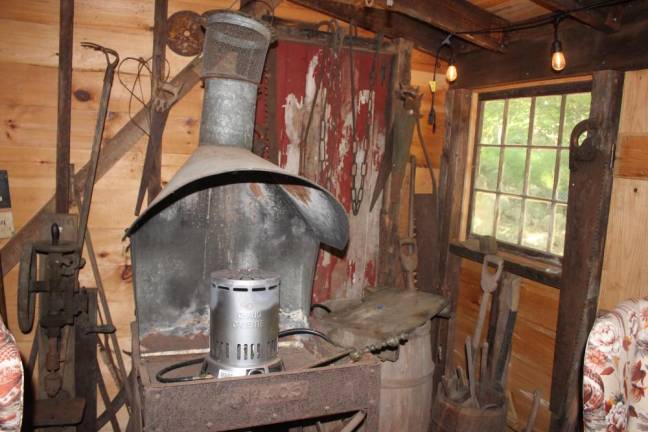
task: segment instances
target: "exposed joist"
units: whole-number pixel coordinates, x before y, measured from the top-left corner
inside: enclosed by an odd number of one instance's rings
[[[648,50],[644,49],[648,41],[648,7],[637,4],[627,4],[621,28],[618,32],[607,34],[576,23],[564,23],[569,25],[561,26],[560,36],[567,63],[566,69],[559,73],[554,72],[550,65],[551,45],[553,38],[553,30],[551,26],[543,27],[547,32],[542,36],[528,39],[522,38],[509,44],[505,53],[496,53],[480,50],[458,56],[459,79],[452,85],[459,87],[472,88],[499,84],[558,78],[586,74],[599,70],[611,69],[620,70],[632,70],[648,68]]]
[[[405,38],[413,42],[416,48],[433,55],[447,34],[432,27],[420,21],[405,15],[389,12],[383,9],[365,8],[333,1],[307,0],[291,0],[291,2],[331,16],[337,19],[348,22],[352,20],[357,26],[375,33],[382,32],[387,38]],[[453,43],[456,52],[463,52],[474,46],[457,40],[457,43]]]
[[[617,7],[602,9],[592,9],[576,11],[568,14],[573,18],[598,30],[606,32],[611,32],[618,31],[620,27],[620,13],[623,8]],[[582,8],[584,5],[576,0],[531,0],[536,4],[553,11],[567,11]]]
[[[464,0],[439,0],[435,1],[405,0],[398,0],[394,2],[393,6],[387,7],[385,0],[374,0],[374,6],[382,8],[389,12],[394,12],[391,16],[399,13],[421,21],[445,32],[451,33],[500,27],[510,24],[507,20],[480,8]],[[464,34],[457,36],[483,48],[493,51],[503,51],[503,33],[480,33],[478,34]],[[361,0],[338,0],[338,2],[361,7],[365,2]],[[361,15],[372,8],[361,8],[365,10],[359,14]],[[327,1],[319,3],[335,3]]]

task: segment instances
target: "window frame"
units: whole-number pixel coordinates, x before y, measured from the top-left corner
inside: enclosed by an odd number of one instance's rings
[[[522,87],[500,90],[481,92],[477,94],[477,104],[475,128],[472,138],[472,165],[470,169],[470,177],[467,222],[465,226],[466,239],[479,239],[485,237],[471,232],[475,198],[475,193],[481,191],[475,186],[478,173],[480,142],[483,117],[483,105],[485,101],[502,100],[529,97],[554,96],[559,95],[564,96],[575,93],[591,93],[593,83],[589,80],[527,87]],[[521,244],[513,244],[500,241],[496,239],[498,247],[506,251],[526,257],[537,258],[561,263],[563,257],[549,252],[527,247]],[[500,143],[497,147],[501,149],[510,148],[526,148],[528,152],[529,148],[540,149],[547,148],[556,149],[558,158],[562,149],[569,149],[569,144],[564,142],[562,146],[531,146],[528,141],[526,145],[508,145]],[[529,168],[529,155],[527,152],[523,193],[519,194],[504,193],[500,191],[495,192],[499,195],[519,197],[523,199],[528,198],[524,192],[526,188],[527,176]],[[530,197],[538,200],[552,203],[557,202],[555,198],[558,175],[554,171],[554,185],[551,198]],[[563,136],[564,118],[564,102],[561,106],[561,112],[559,130],[559,137]],[[498,186],[502,173],[502,159],[500,151],[500,158],[498,172]],[[509,104],[505,102],[503,114],[504,119],[508,116],[507,108]],[[535,103],[531,105],[529,116],[533,119]],[[553,217],[549,232],[550,240],[553,233]],[[497,209],[495,209],[495,225],[497,222]],[[503,121],[502,128],[506,127],[507,122]],[[528,133],[533,134],[531,126]],[[569,212],[569,200],[566,205]],[[555,167],[559,167],[558,160]]]

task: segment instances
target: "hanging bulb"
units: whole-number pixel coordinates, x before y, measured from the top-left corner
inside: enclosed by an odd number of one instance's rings
[[[566,66],[566,61],[565,56],[562,50],[561,41],[555,40],[552,45],[552,54],[551,63],[553,70],[558,71],[562,71]]]
[[[554,23],[554,40],[552,44],[552,51],[551,66],[554,71],[562,71],[566,66],[566,61],[565,56],[562,50],[562,45],[558,38],[558,25],[560,21],[560,17],[557,17]]]
[[[448,82],[453,82],[457,79],[458,75],[458,72],[456,67],[454,63],[451,63],[448,67],[446,71],[446,78]]]

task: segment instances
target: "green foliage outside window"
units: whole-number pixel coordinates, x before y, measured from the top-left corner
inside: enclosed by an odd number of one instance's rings
[[[476,164],[472,209],[471,234],[495,236],[499,241],[532,249],[559,256],[563,255],[569,176],[568,162],[569,156],[569,137],[575,125],[589,116],[590,93],[574,93],[572,94],[516,98],[482,101],[480,107],[480,127],[476,149]]]

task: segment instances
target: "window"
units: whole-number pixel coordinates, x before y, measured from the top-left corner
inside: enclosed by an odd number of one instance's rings
[[[569,138],[572,130],[577,123],[589,116],[590,102],[590,93],[581,88],[574,93],[568,93],[562,88],[562,94],[557,94],[555,89],[547,88],[544,92],[535,88],[534,96],[517,91],[508,95],[484,94],[480,99],[471,206],[470,235],[475,236],[494,236],[499,242],[556,256],[563,256],[569,177]]]

